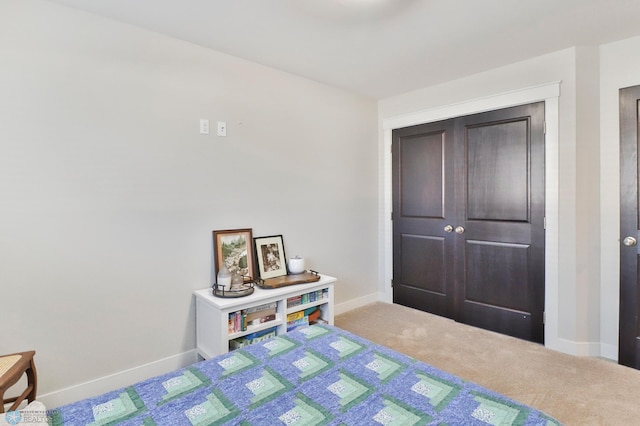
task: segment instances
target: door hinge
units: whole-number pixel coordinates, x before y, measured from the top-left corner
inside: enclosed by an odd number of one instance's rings
[[[543,133],[546,134],[547,130],[547,128],[546,121],[543,121]]]
[[[391,279],[391,287],[394,287],[394,281],[395,280]]]
[[[547,312],[543,311],[543,324],[546,324],[546,313]]]
[[[543,220],[543,229],[547,230],[546,229],[547,226],[546,221],[546,217],[544,217]]]
[[[393,220],[393,212],[391,212],[390,215],[390,220]]]

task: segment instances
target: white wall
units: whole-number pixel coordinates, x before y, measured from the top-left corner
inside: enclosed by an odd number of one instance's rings
[[[547,278],[547,345],[555,349],[582,355],[599,355],[599,285],[598,281],[600,253],[597,242],[599,238],[598,182],[597,177],[599,146],[597,137],[590,136],[599,133],[597,99],[598,72],[588,68],[598,64],[598,48],[572,48],[443,84],[426,88],[384,100],[379,103],[379,118],[380,122],[399,121],[404,116],[438,109],[456,111],[455,106],[561,80],[561,92],[557,102],[558,142],[553,157],[557,162],[551,173],[554,182],[547,181],[547,203],[557,205],[557,217],[547,217],[547,241],[550,231],[557,247],[548,247],[547,274],[557,274]],[[384,226],[389,220],[383,213],[380,217],[382,239],[389,235]],[[589,178],[589,173],[596,176],[588,180],[596,187],[585,186],[579,179]],[[577,102],[596,102],[594,107],[577,106]],[[595,83],[596,90],[584,91],[584,86]],[[382,190],[381,199],[389,198],[389,191]],[[384,155],[386,148],[382,148],[380,156]]]
[[[637,53],[640,49],[640,36],[630,39],[602,46],[600,50],[601,66],[600,84],[601,90],[600,137],[601,143],[600,159],[601,169],[600,177],[601,191],[600,197],[601,223],[602,269],[600,278],[601,282],[601,336],[603,347],[608,353],[617,355],[618,344],[619,288],[619,261],[620,245],[619,238],[620,232],[619,221],[620,213],[619,160],[619,89],[640,84],[640,58]]]
[[[600,235],[600,209],[599,158],[600,154],[599,121],[600,106],[599,91],[599,48],[595,46],[581,46],[576,49],[576,114],[576,150],[575,154],[576,204],[575,216],[576,254],[576,283],[575,294],[576,316],[576,332],[574,340],[586,346],[592,346],[591,355],[601,355],[600,340]]]
[[[305,255],[309,267],[337,277],[336,303],[377,296],[375,259],[377,254],[377,104],[367,99],[192,45],[40,0],[0,1],[0,277],[3,333],[0,354],[35,348],[41,395],[167,358],[180,364],[195,346],[193,290],[211,285],[212,230],[251,227],[255,236],[283,234],[286,253]],[[228,138],[198,135],[199,118],[227,121]],[[67,401],[51,397],[53,405]]]

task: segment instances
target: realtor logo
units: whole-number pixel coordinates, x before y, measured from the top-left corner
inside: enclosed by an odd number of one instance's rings
[[[34,423],[48,425],[48,412],[44,410],[29,410],[28,407],[21,411],[11,411],[7,412],[4,416],[4,421],[9,425],[30,424]],[[0,414],[0,423],[5,424],[2,420],[2,416]],[[53,410],[52,413],[57,410]]]
[[[11,425],[15,425],[21,422],[22,420],[22,416],[20,412],[18,411],[10,411],[6,413],[5,418],[6,422],[10,424]]]

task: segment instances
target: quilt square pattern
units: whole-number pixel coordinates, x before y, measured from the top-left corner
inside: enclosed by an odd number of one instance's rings
[[[541,412],[431,366],[332,326],[314,325],[260,342],[168,374],[152,378],[129,387],[51,410],[51,425],[155,425],[188,426],[221,425],[264,426],[287,425],[305,426],[326,425],[492,425],[553,426],[561,423]]]

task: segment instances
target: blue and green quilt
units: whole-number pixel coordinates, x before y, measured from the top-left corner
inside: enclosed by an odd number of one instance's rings
[[[128,387],[52,410],[50,420],[53,425],[256,425],[498,425],[560,425],[557,421],[536,410],[426,364],[335,327],[323,325],[313,325],[257,343],[171,373],[153,378]]]

